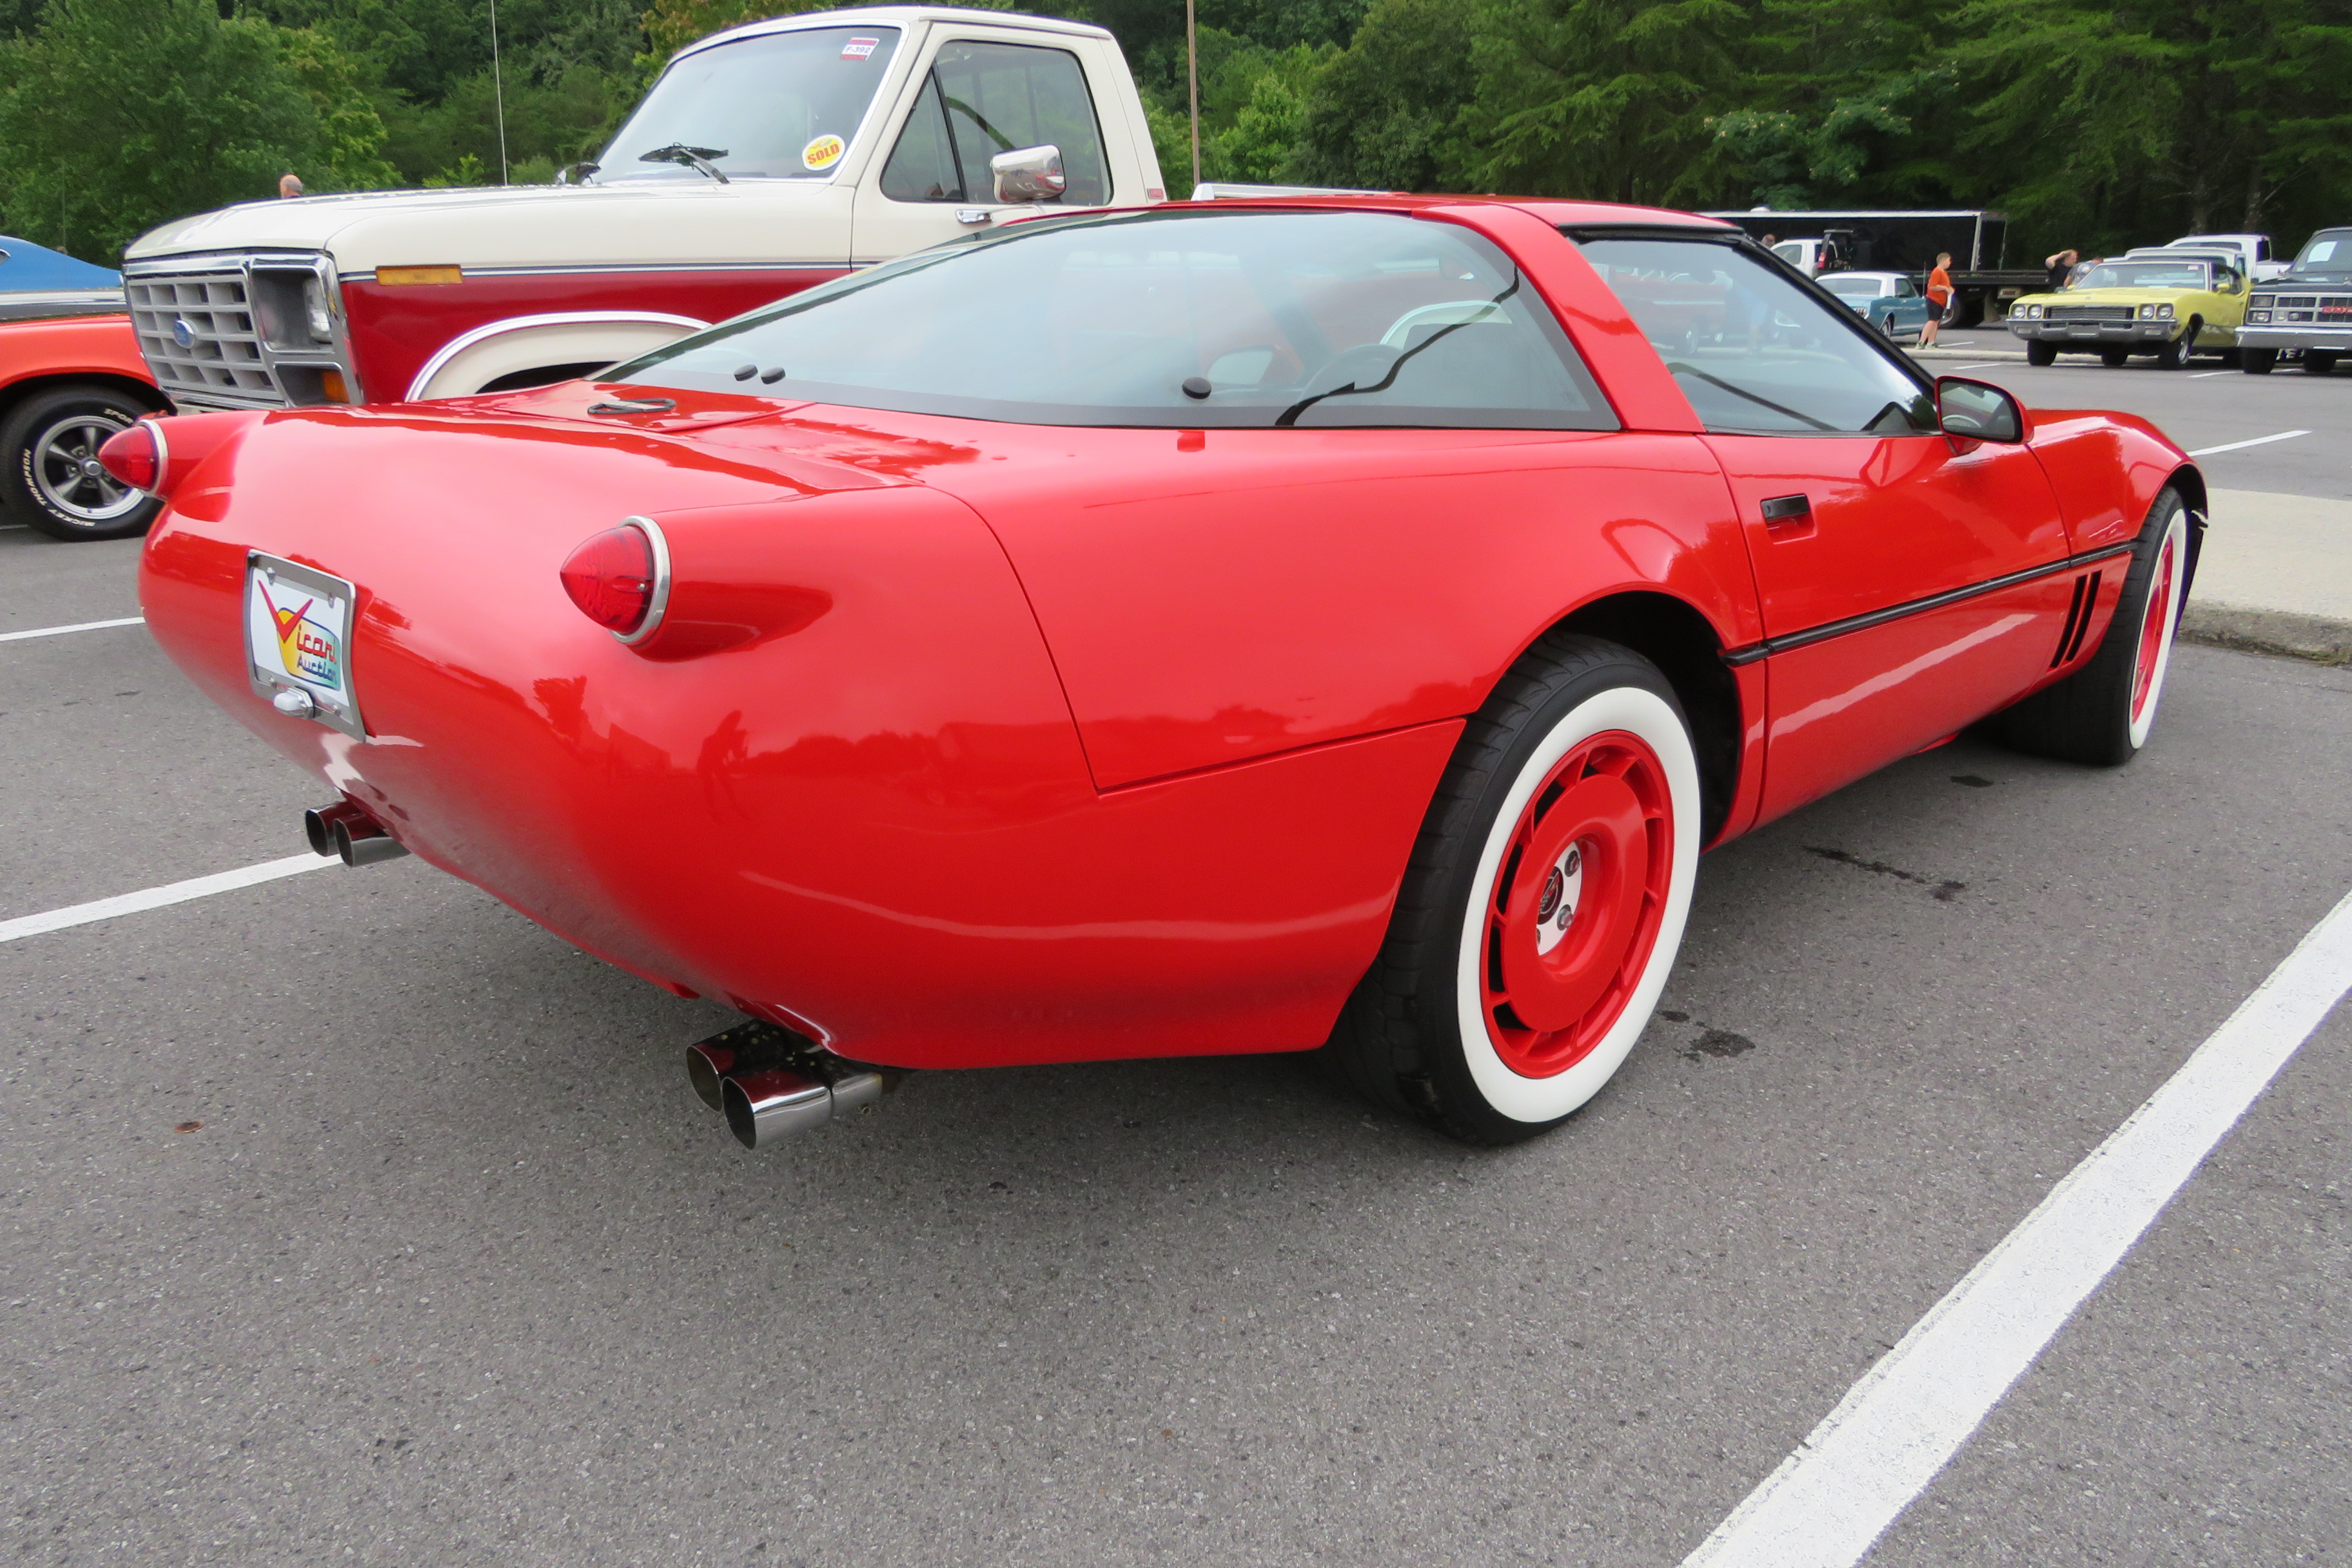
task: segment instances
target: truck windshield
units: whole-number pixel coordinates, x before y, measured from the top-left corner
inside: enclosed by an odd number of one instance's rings
[[[1397,215],[1349,211],[1151,213],[1025,221],[846,276],[656,351],[598,379],[642,386],[739,392],[854,406],[1045,425],[1201,427],[1425,426],[1459,428],[1612,429],[1617,423],[1550,311],[1503,252],[1464,227]]]
[[[2294,274],[2341,274],[2352,272],[2352,228],[2321,231],[2308,242],[2295,259],[2292,269]]]
[[[828,179],[854,137],[900,38],[896,26],[872,26],[815,28],[751,37],[691,54],[667,69],[601,157],[596,181],[708,179],[690,159],[645,161],[647,154],[682,148],[730,178]]]

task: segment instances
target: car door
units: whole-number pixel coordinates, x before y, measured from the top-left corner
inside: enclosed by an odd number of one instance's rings
[[[853,219],[853,251],[859,264],[879,261],[986,228],[1010,209],[996,201],[990,161],[996,153],[1048,143],[1059,148],[1068,186],[1057,208],[1105,205],[1112,197],[1112,178],[1099,116],[1080,56],[1072,50],[1037,45],[950,37],[942,40],[902,109],[878,178],[867,178],[858,194]]]
[[[1895,279],[1894,288],[1896,298],[1895,317],[1898,333],[1915,338],[1923,332],[1931,312],[1926,298],[1919,293],[1907,277]]]
[[[2063,569],[2070,546],[2054,494],[2033,455],[2022,446],[1953,440],[1936,429],[1927,381],[1871,332],[1733,243],[1589,233],[1582,247],[1656,345],[1698,415],[1733,494],[1758,583],[1766,637],[1729,658],[1767,664],[1769,700],[1764,816],[1788,811],[1888,762],[1941,740],[2021,694],[2051,668],[2074,584]],[[1732,329],[1695,350],[1651,329],[1651,294],[1659,279],[1702,282],[1720,295]]]

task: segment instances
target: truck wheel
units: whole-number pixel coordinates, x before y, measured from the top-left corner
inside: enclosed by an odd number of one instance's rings
[[[2056,357],[2056,349],[2053,343],[2040,340],[2028,340],[2026,346],[2026,358],[2029,365],[2045,367],[2054,364]]]
[[[2278,363],[2278,350],[2272,348],[2243,348],[2239,351],[2239,367],[2245,374],[2261,375],[2270,374]]]
[[[1504,1145],[1540,1133],[1567,1117],[1607,1082],[1647,1025],[1682,940],[1701,837],[1699,781],[1693,742],[1671,687],[1654,665],[1625,647],[1582,635],[1555,634],[1538,642],[1468,722],[1423,820],[1381,949],[1326,1047],[1328,1062],[1360,1091],[1466,1142]]]
[[[2337,356],[2335,352],[2314,349],[2306,349],[2302,361],[2306,373],[2316,374],[2330,374],[2336,366]]]
[[[37,531],[64,541],[125,539],[144,533],[161,509],[162,501],[120,483],[96,463],[98,447],[152,411],[114,388],[98,385],[65,385],[36,393],[16,405],[0,425],[0,503]]]
[[[2101,360],[2103,364],[2110,368],[2123,367],[2129,358],[2129,350],[2121,348],[2106,348],[2099,351]]]
[[[2152,729],[2187,587],[2190,541],[2190,515],[2177,491],[2164,489],[2143,526],[2112,620],[2096,649],[2074,673],[1996,716],[1990,727],[2000,740],[2021,751],[2084,764],[2115,766],[2130,761],[2144,745]]]

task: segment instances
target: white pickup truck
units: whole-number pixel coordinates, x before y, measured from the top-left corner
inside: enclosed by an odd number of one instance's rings
[[[1158,202],[1165,196],[1142,103],[1113,37],[1097,26],[1007,13],[921,6],[820,12],[734,27],[680,50],[596,163],[577,165],[559,185],[359,194],[242,205],[167,224],[131,246],[123,271],[139,345],[161,389],[184,409],[246,408],[417,399],[541,384],[599,368],[845,272],[980,229],[1018,212]]]

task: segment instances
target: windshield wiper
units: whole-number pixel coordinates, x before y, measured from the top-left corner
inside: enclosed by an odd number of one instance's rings
[[[1402,352],[1390,364],[1383,378],[1370,386],[1360,386],[1352,382],[1322,393],[1312,395],[1290,405],[1276,417],[1275,427],[1294,427],[1301,414],[1328,397],[1381,393],[1391,388],[1406,363],[1458,330],[1479,321],[1505,320],[1498,307],[1517,293],[1522,280],[1516,275],[1510,284],[1491,300],[1482,302],[1484,307],[1476,315],[1443,326],[1423,342]]]
[[[640,154],[639,162],[671,163],[690,167],[721,184],[732,183],[711,161],[730,155],[727,150],[691,146],[674,142]]]

